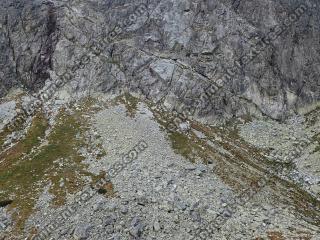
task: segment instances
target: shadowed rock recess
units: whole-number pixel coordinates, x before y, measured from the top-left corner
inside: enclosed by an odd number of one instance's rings
[[[297,239],[320,240],[320,4],[319,0],[42,0],[0,0],[0,239],[187,239],[225,239],[284,240]],[[90,196],[87,200],[78,200],[83,190]],[[104,179],[103,184],[95,185],[99,180]]]

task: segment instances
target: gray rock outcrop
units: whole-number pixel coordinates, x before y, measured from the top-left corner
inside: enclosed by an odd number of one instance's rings
[[[265,115],[275,119],[282,119],[295,112],[308,111],[319,103],[320,95],[319,40],[320,4],[317,0],[291,1],[266,0],[248,1],[228,0],[142,1],[83,1],[79,0],[67,1],[56,0],[48,1],[9,0],[1,1],[0,22],[0,96],[4,96],[12,87],[21,85],[33,92],[44,86],[46,80],[51,81],[62,78],[66,72],[72,76],[68,82],[70,93],[77,97],[97,92],[112,92],[129,91],[176,108],[187,107],[193,115],[210,121],[228,119],[235,116],[250,115],[258,116]]]

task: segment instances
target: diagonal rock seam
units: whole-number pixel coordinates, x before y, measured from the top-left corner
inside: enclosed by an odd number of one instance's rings
[[[163,39],[162,45],[163,51],[156,47],[147,46],[152,42],[162,42],[161,37],[156,41],[149,39],[157,39],[157,34],[152,32],[151,28],[157,23],[160,28],[159,32],[170,27],[171,18],[180,20],[195,37],[203,32],[192,29],[200,16],[204,22],[208,20],[212,11],[219,11],[220,6],[223,12],[217,16],[224,16],[225,11],[237,11],[237,18],[246,24],[248,29],[255,29],[251,33],[244,29],[242,34],[247,35],[254,34],[259,27],[251,22],[241,6],[245,2],[235,1],[230,3],[223,1],[211,5],[207,2],[198,1],[193,4],[187,2],[185,6],[162,1],[150,1],[148,17],[132,25],[133,30],[127,30],[126,34],[115,41],[107,43],[103,52],[104,60],[94,59],[95,63],[89,63],[85,70],[79,72],[77,79],[73,79],[70,84],[74,92],[83,91],[86,86],[90,86],[90,91],[121,91],[125,90],[145,96],[155,101],[161,101],[174,108],[178,108],[182,105],[192,105],[196,110],[196,117],[208,122],[218,120],[225,120],[242,115],[267,116],[271,118],[280,120],[298,112],[303,108],[312,110],[319,100],[319,85],[316,84],[319,73],[314,67],[310,73],[315,79],[308,83],[308,76],[303,79],[295,79],[289,80],[284,72],[283,59],[277,60],[282,57],[278,47],[287,39],[279,40],[258,57],[258,63],[253,63],[254,66],[261,65],[266,67],[260,73],[255,70],[254,74],[250,73],[251,65],[248,70],[243,69],[243,75],[230,80],[220,88],[216,83],[216,76],[211,74],[212,70],[220,72],[229,64],[229,60],[224,57],[219,60],[210,51],[201,53],[192,52],[190,59],[181,55],[181,51],[176,51],[176,47],[170,48],[170,39]],[[59,1],[53,1],[29,3],[22,0],[20,4],[6,6],[9,11],[9,20],[13,17],[11,11],[18,11],[21,20],[17,19],[16,24],[21,24],[28,33],[30,27],[28,22],[24,21],[24,12],[31,14],[31,19],[42,26],[41,32],[24,44],[22,49],[18,45],[23,39],[16,37],[16,31],[7,20],[7,26],[9,45],[12,50],[12,61],[5,64],[9,72],[4,72],[3,76],[13,75],[11,83],[8,79],[0,81],[5,88],[0,92],[2,96],[13,87],[22,83],[28,90],[35,91],[44,86],[45,81],[51,78],[50,72],[58,73],[67,68],[70,62],[77,62],[92,39],[100,38],[105,18],[114,21],[111,11],[118,11],[125,12],[124,8],[134,9],[134,5],[128,4],[122,9],[113,2],[108,3],[110,8],[107,13],[111,16],[106,16],[95,8],[94,4],[90,2],[77,6],[71,2],[66,4]],[[174,10],[192,9],[183,13],[195,12],[193,23],[184,22],[184,16],[179,12],[172,16],[167,16],[164,23],[158,17],[164,7],[169,10],[170,3],[172,8],[168,15]],[[214,51],[223,52],[229,47],[237,59],[237,51],[230,43],[222,44],[233,36],[229,34],[219,38]],[[219,90],[201,106],[194,103],[210,84]],[[175,70],[170,79],[164,79],[154,71],[153,66],[165,71],[168,64],[172,64]],[[93,64],[99,68],[92,74],[98,78],[90,83],[86,80],[87,72],[92,71]],[[195,42],[190,38],[188,44],[182,44],[182,52],[193,50]],[[305,24],[305,18],[318,18],[310,13],[298,24]],[[207,64],[204,57],[208,54],[213,60]],[[15,67],[14,75],[8,66],[13,62]],[[296,32],[300,26],[295,26],[288,32]],[[303,55],[298,61],[309,61]],[[38,14],[42,16],[38,23],[35,18]],[[239,42],[243,42],[243,36],[237,36]],[[296,45],[290,45],[287,49],[296,49]],[[313,0],[309,4],[319,7]],[[110,28],[115,24],[107,24],[106,29]],[[34,39],[39,46],[33,46]],[[24,56],[31,51],[31,57]],[[98,16],[90,15],[90,10]],[[270,61],[279,61],[269,65]],[[93,30],[90,34],[85,29]],[[229,4],[233,10],[228,9]],[[274,1],[270,0],[268,4]],[[270,94],[271,90],[275,92]]]

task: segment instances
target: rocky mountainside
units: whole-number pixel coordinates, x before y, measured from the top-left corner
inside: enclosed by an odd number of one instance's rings
[[[1,0],[0,5],[0,240],[31,239],[99,240],[104,239],[164,239],[291,240],[295,239],[320,240],[320,2],[316,0],[151,0],[145,1],[103,0]]]
[[[225,0],[213,1],[156,1],[94,1],[47,1],[7,0],[1,2],[0,24],[1,48],[1,88],[0,92],[2,96],[14,86],[22,86],[29,90],[35,91],[44,86],[46,80],[58,78],[68,71],[73,77],[69,80],[71,94],[78,95],[99,91],[108,92],[130,91],[158,102],[162,102],[172,107],[187,107],[191,114],[211,121],[246,115],[266,115],[275,119],[282,119],[294,113],[310,111],[318,104],[320,96],[319,69],[320,34],[319,23],[320,19],[319,2],[315,0],[297,1],[260,0],[256,1]]]

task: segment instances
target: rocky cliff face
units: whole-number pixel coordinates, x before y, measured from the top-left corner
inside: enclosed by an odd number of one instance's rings
[[[46,81],[52,81],[63,77],[66,72],[72,75],[67,85],[71,95],[81,96],[96,92],[112,92],[129,91],[176,108],[188,106],[190,112],[197,117],[212,121],[244,115],[265,115],[277,119],[282,119],[293,113],[310,109],[320,101],[320,44],[319,40],[320,4],[315,0],[298,1],[260,0],[254,1],[242,0],[210,0],[160,1],[156,0],[144,1],[65,1],[40,1],[14,0],[1,2],[0,25],[0,84],[0,96],[4,96],[12,87],[22,85],[31,91],[36,91],[44,85]]]
[[[52,59],[56,46],[58,35],[56,11],[54,3],[50,2],[32,1],[6,1],[1,3],[1,42],[1,78],[2,88],[1,93],[2,97],[11,87],[21,84],[30,90],[38,90],[50,76],[48,70],[52,69]]]
[[[194,239],[319,239],[320,225],[320,81],[319,0],[150,0],[146,1],[110,0],[1,0],[0,5],[0,239]],[[239,116],[243,117],[217,126],[213,125]]]

